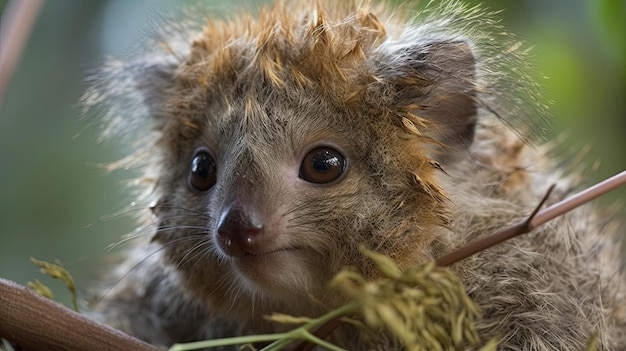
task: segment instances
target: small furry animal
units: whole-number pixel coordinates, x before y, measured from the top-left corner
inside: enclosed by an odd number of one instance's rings
[[[551,184],[558,184],[549,201],[561,200],[573,191],[576,182],[562,173],[528,138],[533,135],[533,116],[543,112],[523,59],[524,50],[486,11],[450,2],[433,5],[422,12],[354,1],[283,1],[261,8],[256,15],[242,13],[227,20],[174,20],[157,25],[154,40],[145,42],[144,50],[128,60],[110,60],[93,79],[93,86],[84,97],[87,108],[104,108],[110,128],[105,133],[127,132],[138,147],[137,153],[121,164],[143,168],[141,200],[154,203],[137,235],[140,242],[131,249],[94,308],[97,317],[154,345],[281,330],[262,316],[275,312],[315,317],[346,301],[326,284],[343,266],[356,266],[367,276],[373,275],[371,264],[358,250],[360,244],[391,257],[400,267],[431,261],[456,248],[529,215]],[[508,241],[452,266],[483,313],[477,327],[483,340],[498,339],[500,350],[580,350],[595,333],[599,350],[626,350],[626,281],[613,240],[624,233],[623,225],[586,206],[555,220],[528,235]],[[348,349],[378,349],[348,330],[337,343]]]

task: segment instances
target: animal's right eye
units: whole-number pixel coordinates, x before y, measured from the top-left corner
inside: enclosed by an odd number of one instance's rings
[[[189,185],[196,190],[201,191],[208,191],[216,182],[216,164],[214,159],[207,151],[200,151],[195,154],[192,160],[189,177]]]

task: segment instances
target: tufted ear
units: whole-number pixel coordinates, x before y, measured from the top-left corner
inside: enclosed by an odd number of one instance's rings
[[[381,72],[393,87],[394,95],[391,99],[394,108],[407,111],[427,122],[427,127],[419,131],[442,144],[433,151],[433,157],[441,162],[447,161],[460,151],[466,149],[472,142],[477,119],[476,92],[476,61],[470,47],[466,42],[458,40],[447,41],[443,40],[418,43],[414,45],[401,46],[391,49],[392,64],[387,66]]]
[[[110,60],[97,71],[88,78],[91,86],[84,95],[82,101],[84,106],[88,111],[95,108],[102,109],[105,126],[103,136],[107,137],[113,134],[132,134],[138,133],[145,134],[151,131],[161,131],[167,115],[168,99],[175,85],[175,73],[179,63],[171,56],[155,56],[143,57],[128,61]]]

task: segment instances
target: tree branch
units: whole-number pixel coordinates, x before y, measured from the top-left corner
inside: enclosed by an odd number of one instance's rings
[[[158,351],[158,349],[150,345],[110,327],[96,322],[46,298],[41,297],[25,287],[10,281],[0,278],[0,337],[15,343],[22,350],[45,350],[90,351],[126,350],[149,351]]]

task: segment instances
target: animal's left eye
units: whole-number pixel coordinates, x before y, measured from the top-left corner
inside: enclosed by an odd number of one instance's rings
[[[328,147],[321,147],[309,151],[305,156],[302,161],[299,172],[299,177],[304,180],[312,183],[323,184],[332,182],[339,178],[345,171],[346,167],[346,161],[344,156],[336,150]]]

